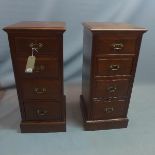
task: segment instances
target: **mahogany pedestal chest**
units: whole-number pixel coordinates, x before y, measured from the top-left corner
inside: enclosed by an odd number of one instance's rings
[[[19,102],[22,119],[20,126],[21,128],[21,132],[47,132],[66,131],[66,112],[65,108],[66,100],[64,95],[63,82],[63,33],[65,30],[65,23],[61,22],[21,22],[5,27],[4,29],[8,34],[9,43],[11,52],[12,61],[14,72]],[[29,56],[34,56],[35,58],[34,68],[26,72],[26,67]],[[32,65],[32,61],[30,64]]]
[[[123,128],[127,127],[128,123],[127,113],[130,100],[131,94],[137,63],[140,47],[142,36],[146,29],[131,25],[129,24],[111,23],[88,22],[83,24],[84,26],[83,64],[82,79],[82,94],[80,97],[81,110],[83,115],[84,125],[85,130],[98,130],[102,129]]]

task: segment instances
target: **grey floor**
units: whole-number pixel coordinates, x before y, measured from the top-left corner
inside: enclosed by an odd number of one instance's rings
[[[4,91],[0,91],[0,155],[65,155],[88,155],[123,155],[127,154],[132,155],[155,155],[155,85],[135,85],[133,90],[131,102],[128,115],[130,121],[127,129],[118,129],[98,131],[84,131],[82,125],[82,121],[80,109],[79,104],[79,96],[81,91],[81,87],[77,85],[69,85],[65,86],[65,93],[67,97],[67,132],[55,133],[33,134],[35,133],[27,134],[21,134],[19,128],[20,116],[16,92],[15,88]]]

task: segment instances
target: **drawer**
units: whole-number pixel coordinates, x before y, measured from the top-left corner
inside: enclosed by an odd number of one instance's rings
[[[62,96],[60,96],[61,92],[60,85],[61,87],[60,83],[61,84],[59,80],[37,79],[38,78],[34,79],[25,79],[22,81],[21,81],[22,93],[24,99],[58,99]]]
[[[95,76],[106,76],[123,75],[130,75],[132,74],[133,58],[123,58],[119,59],[115,58],[96,58],[96,65]]]
[[[118,118],[125,117],[125,116],[127,112],[127,105],[128,105],[126,101],[124,100],[118,99],[120,100],[114,99],[109,99],[111,100],[105,99],[107,100],[94,100],[93,103],[93,118],[96,119],[109,119]]]
[[[46,101],[38,101],[34,102],[30,101],[29,102],[25,102],[24,104],[26,116],[26,120],[31,120],[29,121],[34,120],[38,121],[41,120],[60,120],[61,116],[61,107],[60,102]]]
[[[16,69],[21,76],[26,77],[45,77],[58,78],[59,72],[59,66],[58,62],[59,63],[57,58],[48,58],[44,57],[40,58],[36,57],[35,65],[34,69],[32,73],[29,73],[25,72],[27,61],[28,57],[24,57],[16,59],[16,64],[15,62]]]
[[[98,55],[99,54],[135,54],[136,50],[137,42],[137,37],[134,35],[128,36],[118,35],[118,36],[114,34],[105,35],[103,34],[104,35],[99,35],[95,37],[95,49]]]
[[[94,81],[93,93],[93,97],[124,97],[128,95],[128,90],[130,85],[130,81],[127,79],[117,79],[115,80],[98,80]]]
[[[57,36],[53,37],[16,37],[15,40],[15,48],[17,53],[19,54],[23,54],[28,55],[28,56],[32,54],[32,48],[36,48],[38,52],[38,54],[36,51],[36,55],[52,54],[59,51],[60,49],[60,45],[61,47],[59,37],[55,37]]]

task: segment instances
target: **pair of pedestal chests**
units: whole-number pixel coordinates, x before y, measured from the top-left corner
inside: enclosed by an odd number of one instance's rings
[[[127,127],[128,123],[127,113],[135,74],[142,36],[146,29],[127,24],[90,22],[84,23],[83,54],[82,83],[82,94],[80,97],[80,102],[85,130],[111,129],[114,128],[123,128]],[[10,49],[16,84],[22,120],[20,125],[21,129],[21,132],[35,132],[66,131],[66,100],[64,95],[63,80],[63,33],[65,30],[65,23],[61,22],[21,22],[16,24],[5,27],[4,29],[8,34]],[[36,59],[28,63],[28,57],[34,58]],[[26,68],[27,66],[34,66],[31,68]]]

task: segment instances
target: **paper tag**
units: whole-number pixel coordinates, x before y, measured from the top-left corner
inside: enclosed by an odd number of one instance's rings
[[[32,73],[34,68],[36,57],[34,56],[29,56],[27,60],[27,62],[25,72],[28,73]]]

